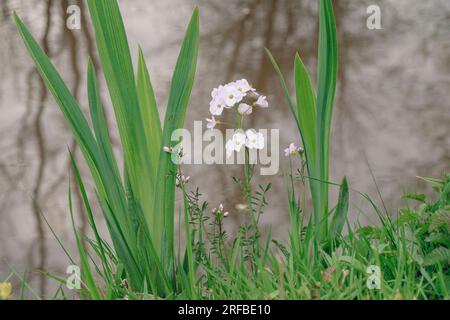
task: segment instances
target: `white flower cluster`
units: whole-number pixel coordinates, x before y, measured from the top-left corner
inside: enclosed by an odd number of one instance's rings
[[[231,109],[237,105],[238,112],[242,115],[247,115],[251,114],[254,107],[258,106],[262,108],[268,108],[268,103],[266,97],[258,94],[254,88],[252,88],[246,79],[241,79],[213,89],[211,93],[210,112],[213,118],[209,119],[206,119],[208,123],[207,126],[209,129],[213,129],[217,123],[214,117],[222,115],[224,109]],[[251,105],[243,102],[244,98],[251,95],[257,99]]]
[[[213,129],[217,124],[215,117],[222,115],[224,109],[231,109],[237,106],[237,111],[241,116],[250,115],[255,107],[268,108],[268,103],[266,97],[257,93],[255,89],[250,85],[246,79],[241,79],[213,89],[211,95],[212,99],[210,103],[210,112],[212,116],[211,119],[206,119],[208,129]],[[227,141],[226,145],[227,157],[230,157],[234,151],[239,152],[242,148],[244,146],[250,149],[255,149],[260,150],[264,148],[264,136],[251,129],[244,132],[236,132],[233,136],[231,140]]]
[[[247,147],[249,149],[255,149],[260,150],[264,148],[264,138],[263,134],[252,129],[248,129],[245,133],[240,131],[236,132],[231,139],[227,141],[226,145],[226,149],[227,157],[230,157],[234,151],[240,152],[243,146]]]

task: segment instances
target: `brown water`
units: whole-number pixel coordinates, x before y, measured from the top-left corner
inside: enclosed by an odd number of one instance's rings
[[[428,192],[429,188],[415,176],[437,176],[450,169],[450,36],[450,1],[390,0],[366,1],[340,0],[335,2],[340,47],[340,71],[334,118],[332,153],[332,180],[337,181],[346,174],[352,188],[376,196],[375,188],[369,172],[369,163],[378,182],[389,211],[395,215],[402,192],[414,190]],[[95,49],[85,2],[61,0],[1,0],[0,8],[0,147],[0,281],[8,276],[12,267],[19,272],[29,271],[28,277],[38,293],[54,294],[54,283],[38,275],[38,268],[63,276],[68,262],[41,218],[42,211],[58,235],[71,252],[75,253],[67,206],[67,191],[69,168],[67,146],[76,150],[76,146],[55,103],[43,86],[10,20],[11,8],[16,10],[51,57],[81,104],[86,107],[85,72],[88,55],[95,57]],[[205,1],[183,0],[121,0],[121,6],[133,53],[141,45],[147,58],[161,113],[165,110],[170,79],[186,25],[194,5],[199,5],[201,16],[201,49],[197,78],[187,116],[186,128],[193,128],[193,121],[207,118],[210,89],[219,84],[245,77],[261,92],[268,96],[270,109],[255,115],[252,125],[256,128],[280,128],[281,146],[298,141],[297,129],[284,100],[274,71],[262,48],[269,47],[290,80],[294,53],[298,50],[311,70],[315,70],[317,43],[317,2],[312,0],[215,0]],[[221,202],[231,209],[230,230],[239,223],[242,214],[233,207],[243,199],[230,177],[240,175],[239,167],[194,165],[184,168],[191,177],[193,186],[198,185],[204,196],[213,206]],[[258,178],[257,182],[273,181],[274,186],[269,196],[269,205],[262,221],[263,227],[272,226],[274,236],[284,240],[289,223],[282,176]],[[81,5],[83,15],[82,30],[73,32],[65,28],[65,12],[69,2]],[[352,217],[366,223],[376,223],[376,219],[361,198],[352,193]],[[366,7],[376,2],[382,9],[382,30],[373,31],[366,28]],[[86,221],[80,212],[77,223],[82,229],[86,228]],[[105,101],[109,103],[103,82],[102,87]],[[118,145],[116,132],[113,141]]]

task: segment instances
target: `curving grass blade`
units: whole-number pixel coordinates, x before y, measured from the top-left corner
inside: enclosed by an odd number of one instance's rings
[[[294,77],[297,105],[293,104],[284,78],[278,65],[270,52],[266,49],[267,54],[273,65],[279,77],[281,86],[287,99],[289,107],[297,124],[305,150],[308,171],[310,178],[309,183],[313,203],[315,231],[316,239],[319,243],[328,238],[328,206],[329,156],[332,115],[336,87],[338,63],[338,49],[335,20],[331,0],[320,0],[319,36],[318,71],[317,95],[315,92],[309,74],[300,57],[296,53],[294,69]]]

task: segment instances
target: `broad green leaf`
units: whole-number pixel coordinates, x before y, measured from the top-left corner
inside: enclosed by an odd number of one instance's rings
[[[171,136],[174,130],[183,127],[187,106],[194,81],[199,45],[199,18],[198,9],[196,8],[191,18],[176,65],[172,79],[167,110],[165,117],[162,142],[162,146],[169,146],[173,147],[177,142],[171,141]],[[172,263],[173,253],[174,219],[175,176],[177,168],[172,161],[170,154],[161,150],[158,170],[157,181],[158,186],[155,191],[155,203],[154,212],[158,214],[155,217],[155,227],[152,232],[162,235],[156,237],[155,247],[158,252],[162,252],[163,265],[169,268]]]
[[[107,199],[105,199],[113,209],[111,212],[116,216],[113,218],[108,216],[108,211],[104,212],[106,218],[110,226],[118,223],[116,228],[121,230],[118,234],[111,229],[110,232],[114,242],[115,243],[119,242],[117,238],[123,234],[126,238],[121,241],[126,241],[133,249],[134,254],[136,254],[136,242],[134,228],[132,225],[131,216],[127,210],[127,200],[115,157],[113,152],[108,130],[108,127],[99,94],[95,72],[94,68],[90,60],[88,66],[88,77],[87,81],[88,87],[88,96],[90,112],[100,154],[101,162],[100,171],[102,179],[105,181]]]
[[[316,102],[315,92],[309,74],[300,57],[297,52],[295,59],[294,68],[294,80],[296,92],[297,110],[297,115],[299,124],[299,128],[305,149],[308,171],[310,178],[309,182],[313,204],[315,221],[320,221],[320,202],[319,192],[321,187],[320,182],[316,179],[320,179],[320,175],[317,171],[317,145]]]
[[[318,69],[317,98],[315,98],[314,90],[308,73],[298,54],[296,55],[294,72],[297,101],[297,107],[294,106],[281,70],[270,52],[266,49],[267,54],[279,76],[280,82],[295,120],[299,129],[305,150],[310,180],[310,187],[313,200],[314,214],[314,221],[316,228],[317,241],[321,242],[327,239],[328,228],[327,224],[328,208],[329,153],[332,113],[336,87],[338,62],[338,51],[335,20],[331,0],[320,0],[319,4],[320,8]]]
[[[319,237],[327,238],[327,219],[322,219],[328,215],[328,186],[326,182],[329,180],[329,160],[330,138],[332,114],[335,95],[338,65],[338,49],[335,20],[333,11],[332,0],[320,0],[319,35],[318,69],[317,82],[317,146],[318,150],[317,155],[317,168],[321,182],[319,195],[320,213],[320,219],[316,220]]]
[[[285,79],[278,64],[270,51],[266,48],[266,52],[274,68],[278,75],[280,83],[288,103],[289,108],[293,115],[296,122],[305,151],[307,163],[307,168],[309,176],[317,180],[310,179],[309,182],[315,215],[317,218],[319,214],[319,196],[320,186],[317,179],[316,166],[316,127],[316,100],[314,90],[308,73],[299,56],[297,54],[295,61],[294,77],[297,99],[297,105],[294,105],[289,93]]]
[[[128,271],[136,268],[131,266],[133,259],[130,255],[133,251],[129,249],[127,251],[122,248],[129,246],[126,243],[132,239],[132,235],[127,229],[124,215],[126,208],[124,201],[123,192],[115,181],[113,173],[107,163],[103,153],[100,149],[84,115],[75,99],[67,87],[59,74],[47,56],[20,19],[14,14],[17,27],[22,38],[30,54],[34,61],[38,71],[50,91],[53,95],[74,135],[88,165],[97,188],[98,196],[103,209],[108,207],[108,210],[103,210],[111,233],[111,237],[120,257],[130,263],[128,266]],[[119,225],[118,219],[122,221],[122,226]]]
[[[160,118],[156,100],[147,66],[141,49],[139,48],[137,84],[137,91],[144,128],[149,149],[154,151],[150,153],[151,159],[152,172],[156,177],[158,166],[159,157],[160,155],[159,150],[161,150],[161,142],[162,132]]]
[[[93,176],[96,181],[101,181],[96,166],[96,162],[98,158],[97,144],[86,119],[81,110],[77,102],[67,87],[56,69],[50,61],[48,57],[36,41],[18,16],[14,12],[14,18],[20,34],[31,56],[34,61],[38,71],[46,85],[56,100],[80,147],[92,172]]]
[[[301,133],[304,137],[305,148],[309,151],[308,155],[311,159],[311,162],[314,163],[316,156],[316,98],[314,89],[308,72],[298,54],[296,54],[295,61],[294,75],[297,101],[297,112],[301,128]]]
[[[42,78],[58,104],[77,141],[90,169],[98,190],[99,196],[105,199],[107,198],[106,186],[109,185],[104,183],[104,178],[99,171],[101,166],[102,158],[97,143],[87,122],[78,104],[51,62],[20,19],[15,14],[15,19],[17,26],[22,38],[30,53]]]
[[[108,87],[116,118],[122,144],[126,170],[134,193],[145,214],[149,228],[153,225],[154,214],[152,213],[153,205],[151,200],[155,184],[155,177],[151,168],[150,153],[156,150],[149,150],[143,125],[136,88],[136,84],[129,46],[118,4],[116,0],[89,0],[88,5],[95,32],[100,60]]]

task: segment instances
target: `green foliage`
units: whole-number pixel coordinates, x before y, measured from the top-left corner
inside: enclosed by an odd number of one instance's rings
[[[186,110],[194,80],[199,43],[199,13],[195,9],[188,27],[173,76],[163,132],[149,74],[140,50],[137,77],[135,76],[128,42],[117,0],[88,0],[88,6],[94,28],[100,61],[108,88],[120,137],[125,167],[121,175],[113,152],[92,62],[88,66],[88,94],[92,129],[78,104],[53,65],[21,20],[15,15],[18,30],[45,83],[55,98],[81,149],[95,183],[97,197],[106,221],[114,248],[114,256],[118,263],[113,263],[107,259],[103,242],[96,231],[91,210],[83,189],[83,197],[96,238],[92,248],[100,255],[104,269],[102,273],[109,287],[115,278],[125,279],[132,290],[142,291],[144,287],[150,288],[153,294],[168,295],[179,289],[174,274],[175,262],[173,242],[174,234],[174,208],[175,178],[172,173],[175,168],[168,154],[162,151],[162,145],[169,145],[172,130],[183,127]],[[81,258],[92,298],[100,298],[100,293],[95,290],[80,237],[75,233]],[[82,181],[77,172],[77,183],[82,189]],[[115,271],[110,267],[115,264]]]
[[[248,250],[243,229],[232,238],[223,231],[224,217],[206,214],[207,203],[200,203],[198,190],[187,197],[188,205],[189,221],[194,234],[192,247],[202,248],[193,252],[199,276],[196,286],[201,297],[211,299],[444,299],[449,297],[448,235],[448,207],[445,216],[441,212],[449,203],[441,201],[446,187],[442,185],[439,198],[435,202],[425,200],[427,210],[423,211],[420,215],[426,214],[427,219],[408,219],[401,221],[401,216],[394,221],[388,216],[380,216],[380,227],[357,225],[348,229],[347,236],[341,236],[339,229],[343,220],[336,218],[331,225],[338,236],[338,245],[329,250],[317,249],[311,222],[304,225],[300,222],[299,230],[305,230],[296,234],[292,232],[290,237],[297,237],[297,242],[290,241],[288,246],[270,237],[270,233],[266,235],[264,253],[260,255]],[[365,271],[372,265],[379,266],[381,273],[381,290],[370,290],[366,284],[369,274]],[[440,236],[444,238],[444,243],[429,244],[430,226],[433,231],[439,230]],[[340,187],[340,198],[345,200],[348,190],[344,179]],[[372,201],[364,197],[372,205],[375,213],[381,210]],[[335,210],[344,210],[346,203],[342,200]],[[422,210],[408,207],[402,210],[406,213]],[[434,213],[428,210],[435,207],[436,203],[441,203]],[[207,221],[211,221],[212,228],[208,228]],[[266,243],[273,243],[270,249]]]
[[[416,261],[422,265],[427,267],[440,265],[448,268],[450,261],[450,199],[448,196],[448,191],[450,184],[450,177],[446,177],[445,179],[439,180],[434,179],[435,191],[440,193],[440,197],[434,202],[428,201],[424,196],[419,197],[407,195],[406,199],[412,199],[420,204],[418,208],[407,207],[400,210],[400,214],[396,221],[396,223],[405,227],[412,236],[414,244],[418,248],[416,256]]]
[[[135,77],[128,42],[116,0],[87,0],[95,31],[101,64],[108,87],[120,136],[124,162],[123,172],[118,167],[111,143],[93,65],[89,60],[87,72],[89,107],[91,126],[59,74],[21,20],[15,16],[18,29],[45,83],[54,96],[80,147],[94,181],[97,198],[108,228],[112,246],[99,234],[91,203],[77,164],[70,154],[75,181],[79,189],[93,238],[80,234],[75,225],[72,201],[72,191],[69,186],[69,206],[76,243],[83,270],[81,297],[91,299],[391,299],[449,299],[450,219],[450,176],[440,179],[425,178],[439,195],[433,202],[424,196],[409,192],[403,198],[416,204],[401,209],[395,221],[366,195],[361,194],[379,218],[379,226],[350,226],[347,217],[349,205],[349,188],[345,176],[340,185],[328,182],[330,132],[337,71],[337,53],[336,32],[331,0],[320,0],[320,25],[317,94],[299,54],[295,56],[294,75],[296,103],[291,100],[284,77],[271,54],[266,51],[277,72],[290,109],[298,126],[305,149],[297,176],[290,174],[288,184],[290,224],[288,245],[271,237],[271,229],[261,230],[259,225],[272,184],[260,185],[254,193],[250,187],[254,166],[246,165],[244,180],[234,179],[245,196],[252,221],[243,223],[236,234],[229,234],[225,227],[226,214],[222,209],[209,214],[208,203],[202,202],[199,190],[189,191],[181,176],[181,168],[173,163],[169,154],[162,150],[163,146],[174,147],[171,137],[173,130],[182,127],[194,80],[199,46],[199,13],[195,9],[188,27],[173,75],[165,119],[162,126],[149,73],[141,50],[139,50],[137,73]],[[379,265],[382,277],[380,291],[367,288],[367,266]],[[174,200],[176,186],[182,191],[184,207],[179,211],[178,238],[174,231]],[[339,186],[338,204],[328,212],[328,190],[329,186]],[[305,196],[306,182],[308,180],[313,204],[313,214],[308,219]],[[56,237],[70,261],[75,262],[60,240]],[[59,289],[54,298],[65,299],[64,291]],[[50,274],[46,275],[64,285],[65,280]],[[15,273],[34,296],[39,298],[19,275]],[[341,233],[347,222],[346,236]]]
[[[294,70],[294,79],[296,95],[296,106],[292,101],[283,74],[271,53],[267,50],[268,55],[278,75],[290,109],[296,121],[305,150],[310,189],[313,203],[316,239],[319,243],[328,242],[334,238],[337,230],[333,225],[331,231],[328,226],[328,196],[330,135],[331,131],[332,115],[337,80],[338,60],[338,49],[335,20],[331,0],[320,0],[318,67],[317,68],[317,94],[315,90],[308,72],[299,55],[295,55]],[[344,217],[347,213],[341,210],[334,213]],[[340,210],[346,207],[340,205]]]

